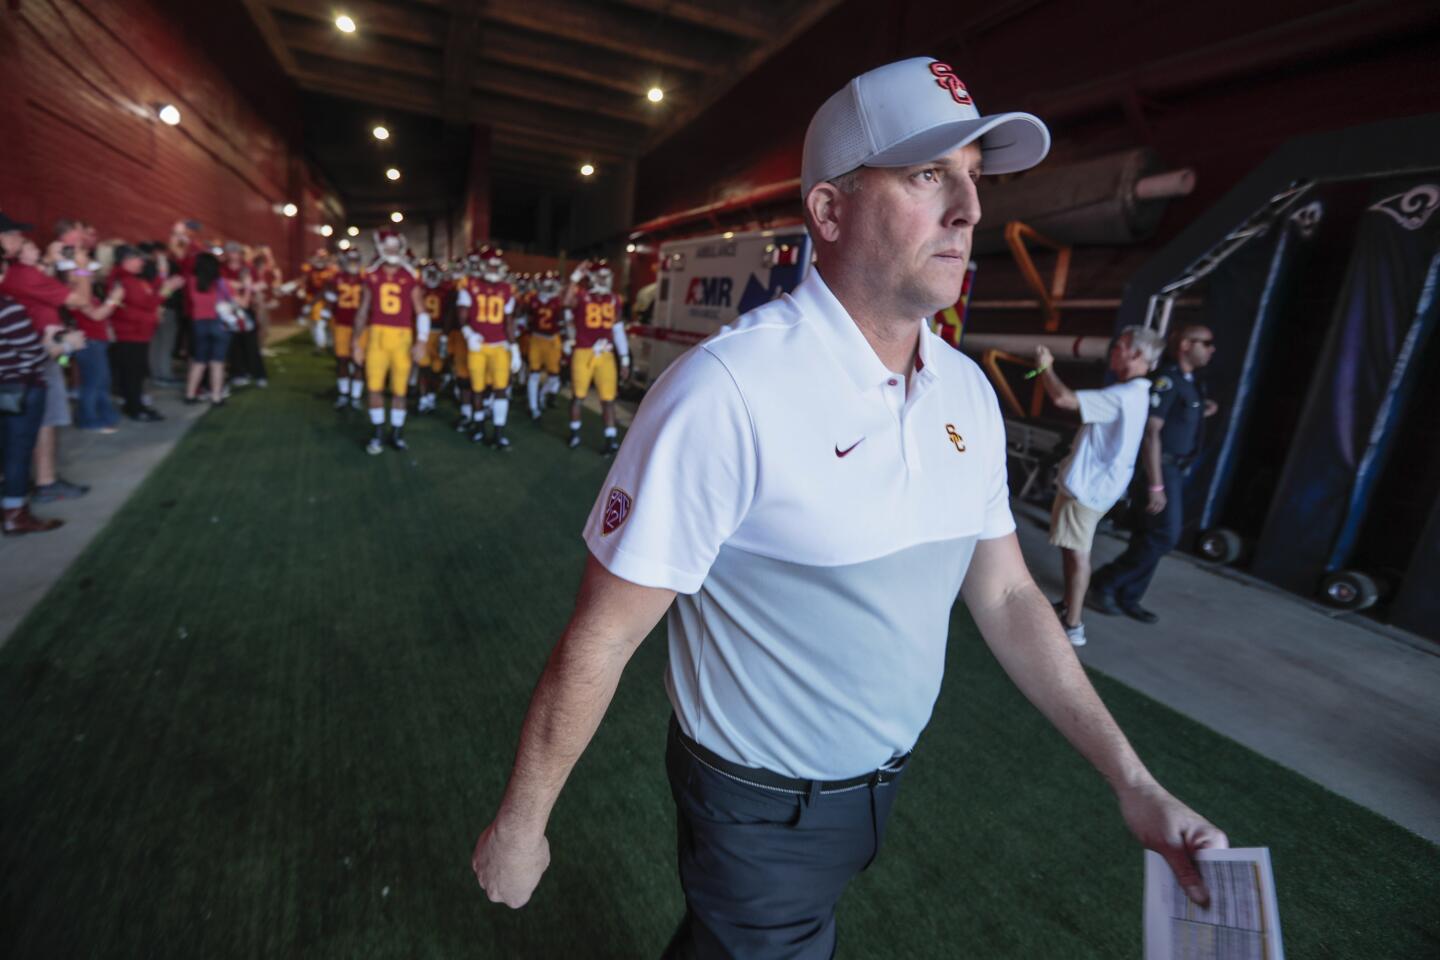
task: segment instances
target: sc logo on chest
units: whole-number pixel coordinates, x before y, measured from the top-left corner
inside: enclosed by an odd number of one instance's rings
[[[954,445],[957,452],[962,453],[966,451],[966,444],[964,438],[957,431],[953,424],[946,424],[945,427],[948,439]]]

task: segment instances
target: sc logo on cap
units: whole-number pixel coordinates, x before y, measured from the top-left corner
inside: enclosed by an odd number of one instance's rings
[[[936,78],[937,85],[949,92],[954,100],[960,105],[973,106],[973,101],[964,84],[955,74],[951,66],[942,62],[936,61],[929,64],[930,71]]]

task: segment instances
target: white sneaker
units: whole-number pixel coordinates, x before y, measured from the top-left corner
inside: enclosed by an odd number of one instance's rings
[[[1083,623],[1072,627],[1064,624],[1062,620],[1062,626],[1073,647],[1080,647],[1086,645],[1087,640]]]

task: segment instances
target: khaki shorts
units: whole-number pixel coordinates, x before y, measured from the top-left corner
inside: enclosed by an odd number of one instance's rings
[[[1098,524],[1104,515],[1103,511],[1094,510],[1080,503],[1062,491],[1057,491],[1052,510],[1049,542],[1054,546],[1088,553],[1091,549]]]

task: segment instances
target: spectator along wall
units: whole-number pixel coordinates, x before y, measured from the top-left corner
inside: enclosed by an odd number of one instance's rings
[[[292,274],[303,255],[318,244],[322,210],[335,202],[301,157],[296,92],[271,58],[240,3],[173,3],[167,0],[10,0],[0,14],[0,209],[35,225],[42,240],[58,217],[76,217],[95,224],[102,238],[116,236],[137,240],[165,237],[176,218],[200,220],[203,240],[219,237],[272,246],[283,268]],[[169,127],[157,119],[157,105],[168,103],[181,110],[181,125]],[[278,210],[293,201],[301,213],[289,219]]]

